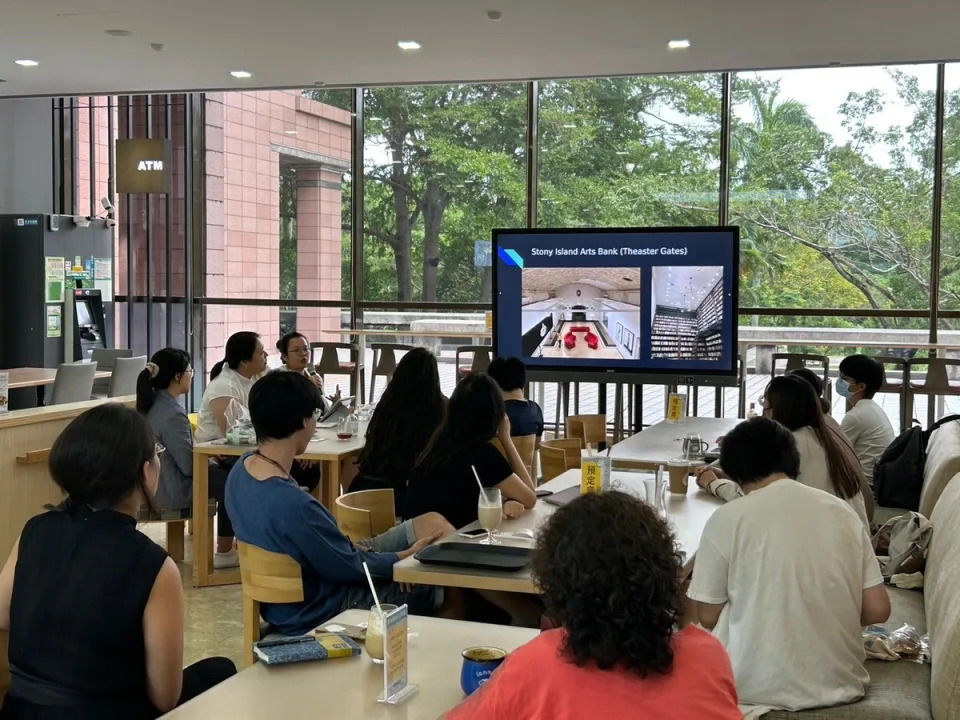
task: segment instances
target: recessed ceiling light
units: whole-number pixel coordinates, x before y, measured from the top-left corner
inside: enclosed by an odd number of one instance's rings
[[[252,75],[250,72],[243,70],[230,71],[230,75],[238,79],[244,79],[252,77]]]
[[[285,130],[284,133],[288,135],[297,135],[299,131],[295,130]]]
[[[131,31],[123,29],[109,29],[103,32],[108,35],[116,37],[124,37],[132,35]]]
[[[420,42],[412,41],[400,41],[397,43],[398,47],[402,50],[408,51],[417,50],[421,48]]]
[[[689,48],[691,44],[689,39],[676,39],[668,42],[668,48],[673,50],[680,49],[685,49]]]
[[[33,60],[27,59],[21,59],[13,62],[18,65],[22,67],[35,67],[39,65],[39,62]]]

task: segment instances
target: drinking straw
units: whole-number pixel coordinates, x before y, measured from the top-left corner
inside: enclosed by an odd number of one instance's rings
[[[367,563],[364,560],[363,565],[365,573],[367,579],[379,614],[382,620],[384,616],[381,606]]]
[[[481,482],[478,474],[474,465],[470,465],[480,490],[482,496],[484,488]]]

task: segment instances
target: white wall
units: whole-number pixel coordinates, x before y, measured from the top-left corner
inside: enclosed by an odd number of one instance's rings
[[[26,98],[22,99],[0,99],[0,213],[51,213],[53,209],[53,191],[52,148],[53,115],[51,99],[47,98]]]

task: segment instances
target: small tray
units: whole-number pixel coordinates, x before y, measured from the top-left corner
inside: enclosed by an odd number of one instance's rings
[[[501,545],[483,545],[472,543],[448,542],[428,546],[415,555],[417,560],[425,564],[445,565],[504,571],[519,571],[531,562],[532,552],[530,548]]]
[[[542,498],[542,500],[546,503],[558,506],[563,506],[581,496],[581,488],[579,483],[575,485]]]

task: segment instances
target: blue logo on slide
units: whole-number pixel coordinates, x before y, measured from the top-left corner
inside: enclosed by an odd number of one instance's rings
[[[509,266],[515,266],[522,269],[524,266],[524,260],[515,250],[498,247],[498,252],[499,256],[504,263]]]

